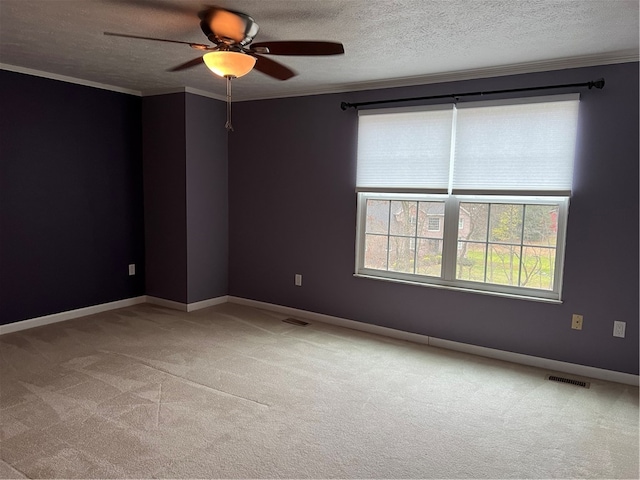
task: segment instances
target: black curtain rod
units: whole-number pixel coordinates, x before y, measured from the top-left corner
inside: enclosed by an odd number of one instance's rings
[[[458,94],[451,94],[417,97],[396,99],[372,101],[355,103],[342,102],[341,107],[342,111],[348,108],[357,108],[361,106],[401,102],[447,98],[452,98],[457,101],[459,97],[472,96],[481,96],[491,94],[495,94],[519,92],[551,89],[573,87],[584,87],[602,89],[606,83],[603,77],[594,81],[579,83],[534,87],[520,88],[499,90],[471,92]]]

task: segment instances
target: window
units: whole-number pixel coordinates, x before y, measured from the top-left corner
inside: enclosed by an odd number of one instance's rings
[[[558,237],[557,220],[559,212],[566,209],[565,203],[562,199],[556,200],[548,199],[544,201],[540,200],[535,203],[516,203],[512,200],[505,203],[482,201],[460,201],[458,211],[460,216],[467,216],[470,227],[466,229],[459,229],[457,237],[458,244],[456,264],[456,279],[500,285],[504,285],[553,291],[558,247]]]
[[[360,111],[357,178],[358,216],[356,258],[356,275],[437,286],[560,301],[564,247],[577,124],[578,95],[560,96],[430,107],[367,111]]]
[[[430,213],[444,211],[444,201],[415,201],[408,198],[402,200],[373,196],[363,201],[366,210],[363,269],[424,275],[440,275],[443,239],[441,232],[432,230]]]

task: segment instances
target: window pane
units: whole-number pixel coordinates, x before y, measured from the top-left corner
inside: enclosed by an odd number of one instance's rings
[[[368,199],[366,205],[366,233],[374,233],[387,234],[389,230],[389,206],[390,202],[387,200],[374,200]]]
[[[388,270],[392,271],[408,273],[414,273],[414,258],[415,252],[411,247],[411,243],[412,238],[404,237],[389,237],[389,261]]]
[[[458,233],[458,250],[456,272],[456,279],[548,290],[553,290],[559,205],[478,203],[462,202],[460,206],[460,227]],[[477,242],[467,242],[470,238]],[[489,232],[486,227],[488,220]]]
[[[387,270],[387,253],[388,237],[381,235],[373,235],[367,234],[365,240],[365,244],[364,267],[374,269],[383,270]]]
[[[418,228],[417,232],[419,237],[434,238],[442,238],[443,232],[444,206],[444,202],[419,202]]]
[[[557,243],[557,235],[558,205],[526,205],[525,211],[524,244],[529,245],[534,245],[555,246]]]
[[[415,236],[416,228],[416,214],[417,202],[413,201],[391,201],[391,215],[390,234],[404,236]]]
[[[489,255],[487,265],[487,277],[486,281],[490,283],[506,285],[518,285],[520,264],[520,246],[516,247],[508,245],[489,244]]]
[[[510,243],[520,244],[522,235],[523,210],[525,206],[517,204],[491,204],[490,215],[490,227],[489,242]]]
[[[442,240],[436,239],[418,239],[418,249],[417,256],[416,273],[422,275],[437,276],[441,276],[442,266]]]
[[[458,236],[460,240],[464,240],[487,241],[487,231],[489,204],[485,203],[461,203],[459,210],[459,220],[460,224]]]
[[[486,243],[459,242],[458,246],[456,278],[462,280],[468,280],[480,282],[485,282],[485,269]]]
[[[520,285],[525,287],[549,290],[553,290],[553,280],[555,272],[555,258],[556,252],[555,248],[533,247],[524,247],[523,252],[523,260]]]

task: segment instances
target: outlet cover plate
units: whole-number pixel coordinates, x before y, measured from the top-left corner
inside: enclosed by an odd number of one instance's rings
[[[618,321],[614,321],[613,336],[616,337],[623,338],[625,337],[626,323],[627,322]]]
[[[583,322],[583,316],[578,314],[573,314],[572,317],[572,321],[571,328],[574,329],[578,330],[582,330]]]

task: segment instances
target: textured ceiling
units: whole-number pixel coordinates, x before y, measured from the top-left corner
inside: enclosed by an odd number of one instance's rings
[[[252,0],[216,0],[215,5],[245,12],[253,17],[260,27],[255,42],[274,40],[329,40],[343,42],[346,55],[325,57],[271,57],[297,71],[299,75],[282,83],[255,71],[234,82],[234,100],[241,100],[333,92],[551,69],[639,60],[639,0]],[[209,43],[199,28],[198,11],[208,4],[187,0],[0,0],[0,62],[5,69],[28,72],[32,70],[114,87],[121,90],[145,94],[186,88],[224,98],[224,80],[215,77],[202,65],[184,72],[172,73],[166,70],[198,56],[198,52],[185,45],[103,36],[106,31],[202,43]]]

